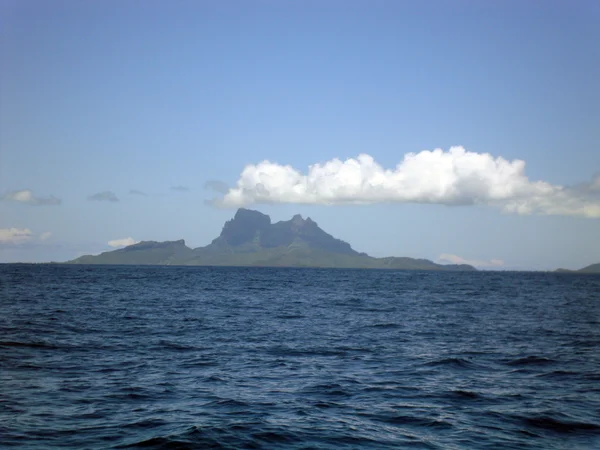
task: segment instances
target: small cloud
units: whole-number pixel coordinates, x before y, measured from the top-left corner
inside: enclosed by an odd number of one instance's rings
[[[88,200],[93,201],[101,201],[118,202],[119,200],[115,193],[111,191],[104,191],[95,194],[88,197]]]
[[[41,246],[48,247],[48,245],[53,245],[43,242],[51,237],[52,233],[48,231],[41,233],[37,235],[27,228],[17,228],[14,227],[10,228],[0,228],[0,246],[7,247],[17,246],[21,249],[33,248],[37,248]]]
[[[108,241],[108,245],[114,248],[130,246],[140,242],[135,240],[131,237],[126,237],[128,238],[117,239]]]
[[[134,189],[133,189],[129,191],[130,196],[131,195],[148,196],[148,194],[142,191]]]
[[[188,192],[190,189],[186,186],[182,185],[178,185],[176,186],[172,186],[170,189],[174,191],[184,192]]]
[[[52,195],[48,197],[36,197],[31,190],[27,189],[22,190],[10,191],[4,194],[2,199],[32,205],[38,206],[47,205],[58,205],[62,203],[61,199],[58,198]]]
[[[229,187],[227,183],[221,181],[215,180],[208,180],[204,185],[205,189],[210,189],[218,193],[225,194],[229,191]]]
[[[0,230],[0,243],[5,244],[20,244],[31,240],[34,236],[30,229],[23,228],[25,229],[13,228],[5,228]]]
[[[466,259],[456,255],[443,253],[438,257],[438,261],[442,263],[459,264],[466,264],[474,266],[483,268],[498,267],[504,266],[504,261],[499,259],[492,259],[488,261]]]
[[[40,234],[39,239],[43,241],[46,240],[52,236],[52,232],[47,231]]]

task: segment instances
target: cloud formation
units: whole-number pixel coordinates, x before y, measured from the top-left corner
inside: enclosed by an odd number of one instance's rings
[[[366,153],[346,160],[334,159],[325,163],[310,165],[306,175],[288,165],[282,165],[266,161],[245,166],[236,184],[221,198],[212,203],[222,207],[238,207],[256,203],[335,204],[414,203],[450,205],[487,205],[497,207],[508,213],[527,214],[569,215],[600,218],[600,198],[594,190],[600,185],[598,177],[583,188],[572,188],[554,185],[544,181],[532,181],[525,175],[525,162],[521,160],[511,161],[485,153],[470,152],[461,147],[453,147],[446,151],[439,149],[406,154],[401,162],[393,169],[385,169]]]
[[[111,191],[104,191],[92,195],[88,197],[88,200],[93,201],[101,201],[118,202],[119,200],[115,193]]]
[[[36,197],[31,190],[27,189],[17,190],[8,192],[3,195],[2,199],[36,206],[49,205],[58,205],[62,203],[61,199],[58,198],[52,195],[48,197]]]
[[[7,244],[18,244],[26,242],[34,238],[34,236],[30,229],[25,228],[23,229],[15,228],[5,228],[0,230],[0,243]]]
[[[474,260],[466,259],[456,255],[443,253],[439,256],[437,260],[441,263],[460,264],[466,264],[471,265],[477,267],[484,268],[499,267],[504,266],[504,261],[499,259],[492,259],[488,261],[480,260]]]
[[[186,186],[182,185],[178,185],[176,186],[172,186],[170,189],[174,191],[184,192],[188,192],[190,189]]]
[[[130,196],[131,195],[148,196],[148,194],[142,191],[135,189],[131,189],[129,192]]]
[[[49,238],[52,234],[50,231],[44,232],[37,236],[30,229],[26,228],[19,228],[13,227],[11,228],[0,228],[0,244],[5,245],[18,245],[31,242],[36,240],[43,241]]]
[[[131,236],[126,238],[118,239],[108,241],[108,245],[114,248],[120,247],[124,247],[138,243],[139,241],[134,240]]]

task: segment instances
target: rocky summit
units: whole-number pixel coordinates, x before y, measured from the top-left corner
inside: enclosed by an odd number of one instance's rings
[[[269,216],[257,211],[245,209],[239,209],[233,219],[226,222],[220,236],[210,245],[226,245],[232,247],[248,246],[258,249],[270,249],[280,247],[298,247],[302,246],[318,250],[351,255],[358,255],[359,253],[352,249],[350,244],[335,238],[324,231],[310,218],[304,219],[298,214],[288,221],[282,221],[272,224]]]

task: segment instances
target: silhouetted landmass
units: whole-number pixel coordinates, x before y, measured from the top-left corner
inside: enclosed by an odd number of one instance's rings
[[[580,269],[576,270],[572,270],[564,269],[560,268],[556,270],[556,272],[567,273],[581,273],[600,274],[600,263],[595,263],[597,264],[592,264]]]
[[[185,245],[184,239],[176,241],[167,241],[163,242],[147,241],[143,241],[117,250],[105,252],[98,255],[84,255],[67,263],[88,264],[129,264],[162,265],[177,264],[177,262],[188,257],[193,251]]]
[[[473,271],[477,269],[469,265],[440,265],[429,260],[404,257],[373,258],[365,253],[356,252],[347,242],[335,238],[323,230],[310,218],[304,219],[299,215],[295,215],[291,220],[272,223],[270,217],[257,211],[242,208],[237,211],[233,219],[226,222],[220,235],[207,246],[194,249],[187,247],[184,240],[161,242],[145,241],[117,250],[106,252],[96,256],[86,255],[66,263],[71,264],[110,264],[242,266],[299,267],[366,268]]]

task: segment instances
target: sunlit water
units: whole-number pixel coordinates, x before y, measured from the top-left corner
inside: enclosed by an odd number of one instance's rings
[[[402,271],[235,268],[121,267],[0,265],[0,446],[28,448],[266,448],[584,449],[600,448],[600,277],[568,274],[530,273],[433,273]]]

